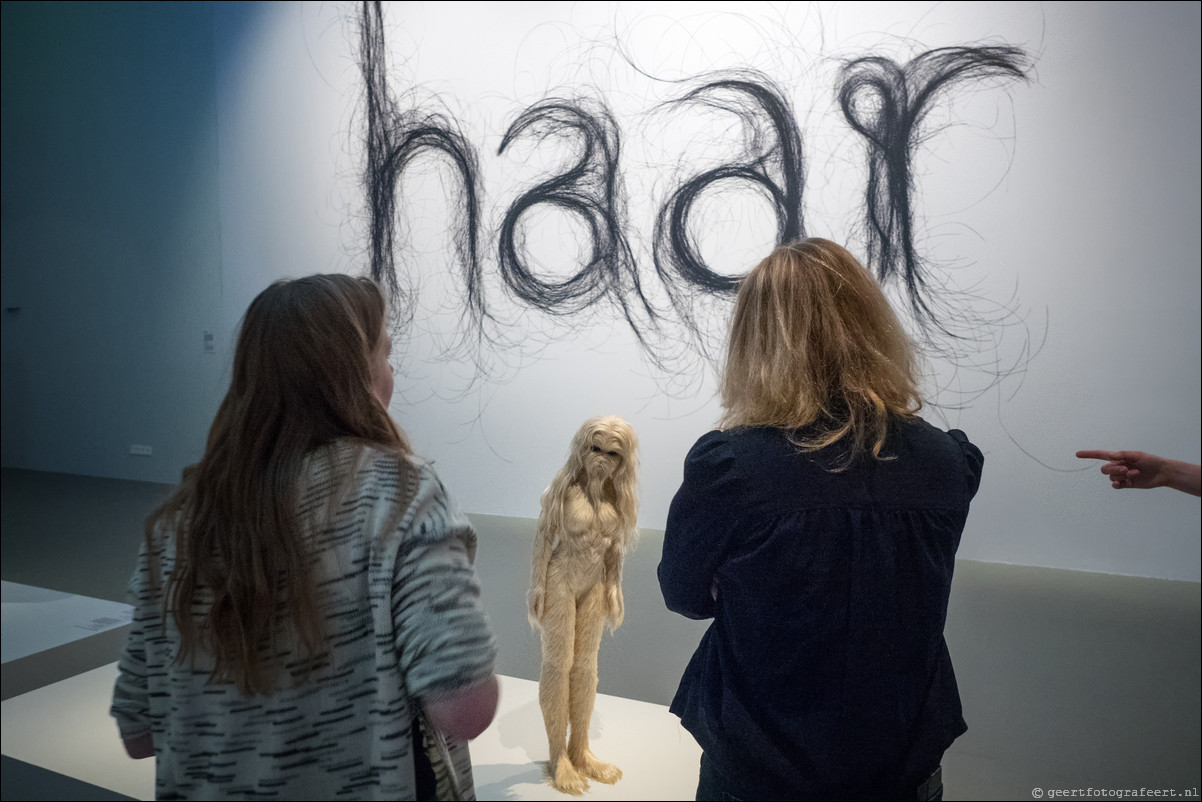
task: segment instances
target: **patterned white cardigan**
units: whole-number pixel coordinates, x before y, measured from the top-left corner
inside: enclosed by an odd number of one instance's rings
[[[173,619],[163,614],[163,587],[176,559],[173,533],[161,531],[149,551],[144,543],[128,592],[136,614],[121,663],[111,711],[126,741],[151,732],[156,751],[156,797],[275,799],[413,799],[416,792],[412,732],[419,702],[487,680],[493,673],[497,645],[482,607],[475,567],[476,535],[429,465],[344,440],[313,453],[299,495],[299,513],[318,575],[318,598],[326,620],[329,654],[306,679],[299,672],[271,697],[243,697],[234,686],[209,683],[210,664],[202,654],[193,666],[174,661],[180,640]],[[463,797],[474,798],[466,744],[450,745]],[[299,668],[284,643],[280,665]]]

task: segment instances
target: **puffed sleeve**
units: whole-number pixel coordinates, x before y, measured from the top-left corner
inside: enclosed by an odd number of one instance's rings
[[[134,607],[133,618],[126,645],[118,664],[118,677],[115,684],[110,713],[116,720],[123,741],[131,741],[151,733],[147,674],[146,639],[147,626],[156,622],[162,614],[159,597],[153,593],[148,581],[149,559],[146,543],[142,543],[136,569],[127,586],[127,601]]]
[[[712,432],[699,439],[685,459],[683,484],[672,501],[665,532],[663,552],[658,574],[662,594],[668,609],[690,618],[701,619],[713,617],[715,613],[713,586],[715,575],[725,559],[735,528],[735,513],[739,505],[738,478],[733,454],[723,432]]]
[[[493,674],[497,648],[491,625],[482,608],[480,584],[474,568],[476,534],[468,520],[458,509],[431,468],[422,467],[418,490],[406,519],[408,527],[397,555],[392,590],[392,615],[400,662],[411,695],[427,699],[484,682]]]
[[[969,473],[968,488],[968,500],[972,499],[978,491],[983,469],[984,457],[980,449],[970,441],[964,431],[953,429],[947,433],[959,443],[963,455],[966,461]]]

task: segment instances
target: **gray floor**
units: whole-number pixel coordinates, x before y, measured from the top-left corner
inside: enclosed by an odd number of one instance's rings
[[[1198,795],[1202,721],[1202,597],[1198,584],[960,561],[950,607],[947,634],[970,730],[952,748],[943,762],[947,799],[1030,799],[1035,789],[1094,789],[1096,797],[1119,789],[1176,791],[1176,796]],[[168,486],[5,469],[0,474],[3,579],[108,599],[122,600],[146,513],[170,491]],[[647,529],[626,567],[626,625],[602,643],[599,691],[666,705],[705,625],[669,614],[661,605],[655,575],[663,533]],[[480,534],[478,566],[500,645],[499,672],[537,680],[539,643],[526,622],[524,608],[534,521],[476,514],[472,516]],[[82,670],[117,658],[115,645],[95,646],[66,670]],[[62,798],[52,783],[34,775],[19,789],[21,798]]]

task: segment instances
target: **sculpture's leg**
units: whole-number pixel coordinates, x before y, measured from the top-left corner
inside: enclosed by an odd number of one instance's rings
[[[589,727],[594,706],[598,677],[597,672],[599,647],[606,619],[606,600],[604,586],[599,583],[578,603],[576,611],[576,632],[574,658],[570,674],[570,737],[568,745],[568,755],[573,765],[586,777],[611,784],[621,778],[622,773],[616,766],[599,761],[589,748]]]
[[[587,780],[578,774],[565,752],[569,715],[569,674],[572,662],[575,622],[575,601],[562,579],[553,571],[549,574],[545,604],[546,611],[541,628],[542,660],[539,687],[539,700],[549,743],[549,771],[552,785],[560,791],[571,794],[582,794],[587,788]]]

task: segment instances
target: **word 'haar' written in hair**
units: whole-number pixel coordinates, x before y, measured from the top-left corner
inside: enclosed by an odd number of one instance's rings
[[[496,231],[496,270],[508,296],[547,315],[566,317],[610,307],[627,323],[650,362],[663,370],[672,370],[671,350],[683,347],[709,361],[717,356],[700,318],[705,298],[732,299],[741,277],[718,273],[704,260],[693,214],[700,197],[737,181],[746,183],[772,203],[778,244],[807,236],[802,207],[806,176],[802,135],[784,90],[760,70],[746,69],[695,75],[682,95],[659,105],[665,111],[694,106],[735,116],[743,130],[743,148],[723,163],[684,177],[663,201],[652,222],[651,275],[641,273],[629,236],[639,230],[628,219],[620,167],[621,129],[599,92],[549,96],[527,107],[507,128],[497,153],[502,154],[517,141],[572,143],[574,159],[512,201]],[[898,283],[919,331],[929,345],[941,336],[955,340],[966,327],[949,325],[958,315],[929,276],[929,264],[915,247],[913,154],[931,132],[922,124],[939,97],[959,85],[1027,79],[1030,63],[1023,50],[1009,46],[968,46],[931,49],[902,64],[875,54],[845,61],[838,74],[836,92],[844,120],[864,141],[868,173],[860,217],[867,246],[867,264],[882,284]],[[360,63],[366,87],[367,163],[364,178],[369,201],[370,275],[387,289],[401,327],[413,320],[411,281],[397,270],[396,255],[407,234],[397,230],[397,191],[407,166],[422,152],[445,157],[454,167],[452,237],[464,292],[462,342],[492,340],[496,318],[486,298],[481,229],[481,181],[477,151],[454,116],[442,110],[402,109],[388,88],[381,3],[362,3]],[[521,223],[523,216],[541,204],[573,215],[584,224],[588,240],[577,270],[566,278],[541,278],[531,267]],[[669,304],[656,304],[647,280],[657,281]]]

